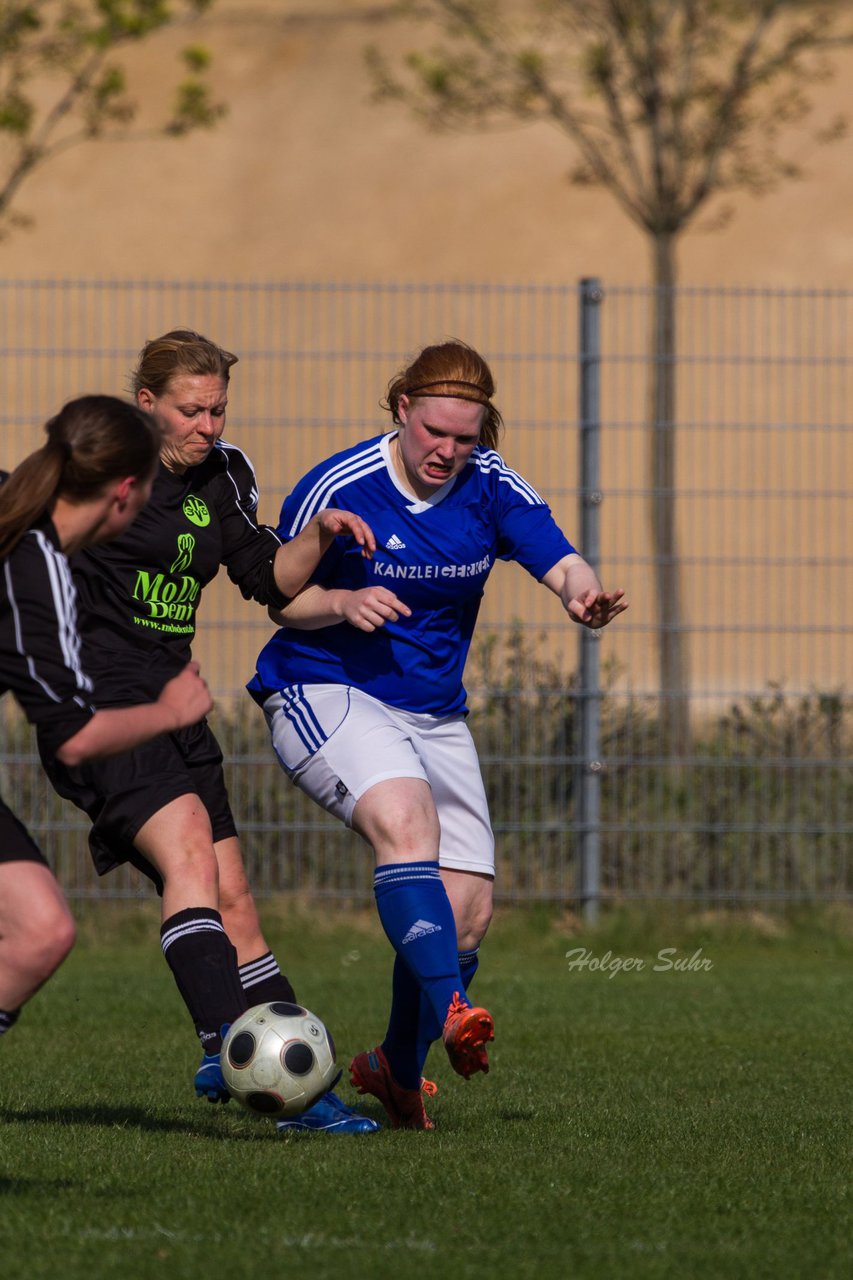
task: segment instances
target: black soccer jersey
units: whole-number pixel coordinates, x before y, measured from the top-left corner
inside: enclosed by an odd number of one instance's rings
[[[51,755],[86,724],[93,715],[92,684],[81,661],[74,588],[69,568],[53,524],[48,519],[26,533],[2,565],[0,576],[0,694],[12,692],[31,723],[37,726],[45,751]]]
[[[98,705],[125,704],[157,697],[164,684],[189,660],[201,593],[223,564],[245,598],[281,607],[285,600],[274,583],[273,560],[281,541],[273,530],[257,523],[258,495],[253,467],[242,450],[220,441],[201,465],[176,475],[161,464],[150,501],[127,531],[117,539],[82,552],[72,560],[84,643],[84,666],[94,679]]]

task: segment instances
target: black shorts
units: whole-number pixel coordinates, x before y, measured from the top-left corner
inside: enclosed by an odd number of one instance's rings
[[[0,863],[19,861],[36,862],[48,866],[47,861],[25,827],[0,797]]]
[[[87,813],[93,824],[89,837],[90,850],[99,876],[126,862],[134,865],[162,891],[162,881],[156,869],[137,851],[133,843],[140,829],[152,816],[181,795],[198,794],[210,817],[214,843],[237,833],[227,794],[221,748],[205,720],[188,728],[155,739],[131,751],[68,768],[55,761],[43,761],[56,792]]]

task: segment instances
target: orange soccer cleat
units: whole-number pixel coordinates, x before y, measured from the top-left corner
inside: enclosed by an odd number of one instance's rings
[[[494,1038],[494,1022],[490,1013],[484,1008],[470,1006],[461,1002],[460,994],[456,992],[447,1013],[442,1036],[451,1064],[456,1072],[467,1079],[478,1071],[489,1072],[489,1064],[485,1045]]]
[[[421,1090],[404,1088],[395,1080],[382,1048],[378,1046],[371,1051],[362,1052],[353,1059],[350,1065],[351,1082],[360,1094],[371,1094],[380,1101],[386,1112],[393,1129],[412,1129],[431,1130],[435,1125],[425,1112]],[[422,1081],[422,1089],[431,1096],[436,1092],[436,1086],[428,1081]]]

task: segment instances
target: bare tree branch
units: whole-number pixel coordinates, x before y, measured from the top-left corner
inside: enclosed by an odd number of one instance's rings
[[[31,0],[6,0],[0,6],[0,234],[16,220],[10,212],[22,186],[33,171],[66,150],[97,137],[128,138],[137,109],[125,93],[124,71],[111,57],[122,48],[147,39],[179,21],[190,20],[210,7],[214,0],[177,0],[173,5],[161,0],[79,0],[75,6],[41,4]],[[211,127],[224,112],[224,105],[211,100],[205,77],[209,57],[204,49],[197,47],[182,52],[185,68],[171,115],[158,127],[160,136],[179,135],[200,127]],[[41,102],[51,89],[54,95],[45,107]]]
[[[547,118],[573,141],[583,161],[577,175],[609,189],[629,216],[650,234],[665,229],[678,236],[712,195],[742,184],[763,191],[793,168],[777,149],[780,133],[778,108],[768,109],[770,88],[780,76],[789,76],[793,87],[786,104],[792,116],[808,109],[804,88],[816,74],[803,60],[850,44],[852,31],[843,28],[844,6],[775,0],[542,0],[534,6],[507,0],[419,0],[404,11],[446,37],[442,45],[411,55],[409,76],[392,72],[377,53],[372,60],[380,95],[406,103],[435,127],[497,128]],[[823,130],[820,142],[838,135],[839,130]],[[587,109],[586,102],[598,103],[599,113]]]
[[[546,119],[569,137],[582,158],[577,176],[604,186],[649,238],[654,286],[650,296],[647,461],[650,493],[649,524],[653,552],[662,738],[675,759],[684,756],[689,745],[689,655],[684,635],[676,516],[676,244],[695,214],[714,195],[740,186],[760,191],[797,171],[780,146],[784,124],[804,117],[810,106],[805,88],[821,74],[818,56],[851,43],[853,35],[841,25],[850,6],[780,0],[538,0],[419,0],[411,12],[444,35],[444,45],[409,59],[410,75],[393,74],[376,50],[372,56],[373,75],[383,95],[409,106],[435,126],[472,125],[478,129]],[[816,136],[820,143],[842,135],[843,120]],[[772,89],[785,77],[790,91],[782,102]]]

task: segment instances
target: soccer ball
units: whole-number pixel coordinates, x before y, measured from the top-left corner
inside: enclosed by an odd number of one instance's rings
[[[232,1024],[223,1042],[220,1061],[223,1078],[231,1095],[254,1113],[275,1118],[295,1116],[312,1105],[331,1085],[338,1074],[333,1041],[321,1020],[301,1006],[284,1002],[272,1002],[250,1008]]]

